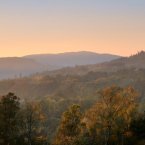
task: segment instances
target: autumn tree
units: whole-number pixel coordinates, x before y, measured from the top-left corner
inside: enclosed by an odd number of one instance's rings
[[[21,124],[22,130],[22,134],[24,137],[22,138],[26,138],[27,142],[29,145],[33,145],[35,141],[36,142],[39,142],[40,140],[44,140],[44,138],[42,138],[41,131],[42,127],[41,125],[41,121],[43,121],[43,116],[40,111],[40,105],[35,102],[28,102],[30,103],[26,102],[22,110],[21,111],[22,120]]]
[[[138,116],[137,114],[136,118],[133,119],[130,126],[130,129],[133,135],[133,139],[130,139],[134,141],[133,142],[132,144],[134,145],[138,145],[140,142],[140,145],[141,145],[145,142],[145,112],[143,113],[138,113]],[[141,143],[142,141],[142,144]]]
[[[58,129],[56,137],[54,143],[56,145],[73,145],[75,141],[79,135],[81,130],[81,119],[82,115],[80,110],[80,106],[76,105],[73,105],[65,112],[64,113],[61,120],[60,125]]]
[[[136,102],[137,93],[136,92],[133,88],[129,87],[125,88],[121,88],[116,86],[112,86],[104,89],[99,92],[100,97],[96,104],[86,113],[85,121],[89,129],[92,134],[92,136],[94,135],[100,139],[99,143],[100,142],[105,145],[110,145],[112,141],[113,142],[115,143],[116,141],[121,143],[123,145],[124,141],[124,137],[125,135],[129,135],[129,131],[128,131],[131,120],[132,117],[137,105]]]
[[[18,136],[19,124],[18,111],[19,113],[20,107],[19,98],[12,93],[8,93],[7,95],[1,97],[0,104],[0,143],[2,143],[4,145],[11,145],[15,143],[16,141],[16,137]]]

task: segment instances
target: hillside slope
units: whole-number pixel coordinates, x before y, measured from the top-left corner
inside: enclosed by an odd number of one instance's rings
[[[44,67],[35,61],[31,59],[28,59],[16,57],[11,57],[7,58],[0,58],[0,79],[8,78],[21,77],[27,75],[29,75],[35,72],[40,72],[41,69],[44,69]]]
[[[82,99],[87,98],[90,100],[97,97],[97,90],[98,90],[106,86],[114,85],[125,86],[131,85],[139,92],[140,96],[140,100],[145,101],[145,70],[144,66],[145,60],[145,51],[138,54],[127,58],[119,59],[115,61],[110,62],[97,65],[91,65],[80,67],[78,71],[86,72],[81,74],[76,71],[76,67],[63,70],[59,71],[55,71],[58,73],[53,72],[54,74],[47,73],[43,74],[35,75],[31,77],[10,80],[4,81],[0,81],[0,94],[2,95],[8,92],[13,92],[22,98],[33,99],[40,99],[49,98],[58,100],[65,99],[76,99],[80,98]]]
[[[67,53],[51,55],[52,54],[44,55],[34,55],[22,57],[14,57],[0,58],[0,79],[5,79],[14,78],[22,76],[28,76],[39,72],[50,71],[62,68],[66,66],[72,66],[86,64],[93,64],[101,62],[103,62],[118,58],[120,56],[108,55],[110,54],[103,55],[90,52],[77,52],[75,53]]]
[[[145,69],[145,51],[142,51],[138,53],[129,57],[122,57],[108,62],[98,63],[100,64],[85,65],[73,67],[67,67],[54,71],[46,72],[41,75],[44,75],[74,75],[74,74],[81,75],[87,74],[89,72],[114,72],[125,69],[134,69],[132,68],[139,69]]]

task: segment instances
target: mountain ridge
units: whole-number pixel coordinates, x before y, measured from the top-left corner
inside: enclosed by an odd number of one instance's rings
[[[118,56],[109,54],[103,55],[91,52],[87,52],[83,51],[85,52],[76,52],[74,53],[70,52],[61,54],[57,54],[53,55],[54,54],[48,54],[32,55],[21,57],[6,57],[0,58],[0,79],[15,78],[15,76],[20,76],[18,75],[22,74],[22,76],[28,76],[33,74],[42,72],[46,71],[50,71],[58,69],[65,67],[69,67],[77,65],[95,64],[98,63],[108,61],[115,59],[116,59],[121,56]]]
[[[116,59],[122,56],[119,56],[111,54],[102,54],[86,51],[81,51],[79,52],[70,52],[55,54],[40,54],[24,56],[24,58],[30,58],[36,60],[36,61],[45,65],[49,65],[58,66],[59,68],[62,67],[73,66],[77,65],[81,65],[94,64],[103,62],[108,61],[112,61],[110,60]]]

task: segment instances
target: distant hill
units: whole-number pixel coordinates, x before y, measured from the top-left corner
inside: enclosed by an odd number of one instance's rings
[[[0,94],[2,95],[8,92],[13,92],[22,98],[31,99],[44,99],[46,98],[60,100],[64,99],[68,99],[72,100],[77,99],[82,100],[86,98],[90,100],[97,97],[96,94],[98,90],[107,86],[113,85],[126,86],[131,85],[139,92],[141,101],[145,101],[145,65],[144,67],[145,59],[145,52],[142,52],[130,57],[114,60],[110,62],[92,65],[81,66],[73,67],[68,67],[58,70],[50,72],[41,73],[30,77],[16,79],[10,80],[0,81]]]
[[[17,57],[9,57],[5,58],[0,58],[0,79],[5,79],[16,78],[26,76],[37,72],[41,72],[43,70],[44,72],[45,68],[45,67],[34,60],[30,59],[21,58]]]
[[[108,61],[119,58],[119,56],[112,55],[108,54],[98,54],[90,52],[74,52],[76,53],[71,53],[53,54],[47,54],[33,55],[21,57],[14,57],[0,58],[0,79],[6,79],[19,77],[32,75],[33,74],[42,72],[46,71],[50,71],[62,68],[67,66],[68,67],[74,66],[77,65],[96,64],[97,63]]]
[[[122,57],[111,61],[99,63],[99,64],[84,65],[80,66],[72,67],[67,67],[54,71],[46,72],[43,74],[41,75],[48,75],[46,74],[53,75],[71,75],[75,74],[82,75],[87,74],[89,72],[114,72],[125,69],[133,69],[131,68],[140,69],[145,69],[145,51],[142,51],[138,53],[129,57]]]
[[[72,52],[56,54],[48,54],[32,55],[26,56],[23,58],[29,58],[34,60],[44,65],[49,65],[58,67],[59,68],[66,67],[70,66],[68,67],[79,65],[81,65],[96,64],[100,63],[113,60],[119,58],[120,56],[109,54],[99,54],[92,52],[83,51],[79,52]]]

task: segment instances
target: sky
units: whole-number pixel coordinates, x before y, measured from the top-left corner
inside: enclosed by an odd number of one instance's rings
[[[124,56],[128,56],[138,52],[138,51],[145,50],[145,0],[0,0],[0,57],[15,56],[22,56],[30,54],[51,53],[58,53],[80,51],[91,51],[99,53],[109,53],[116,54]]]

